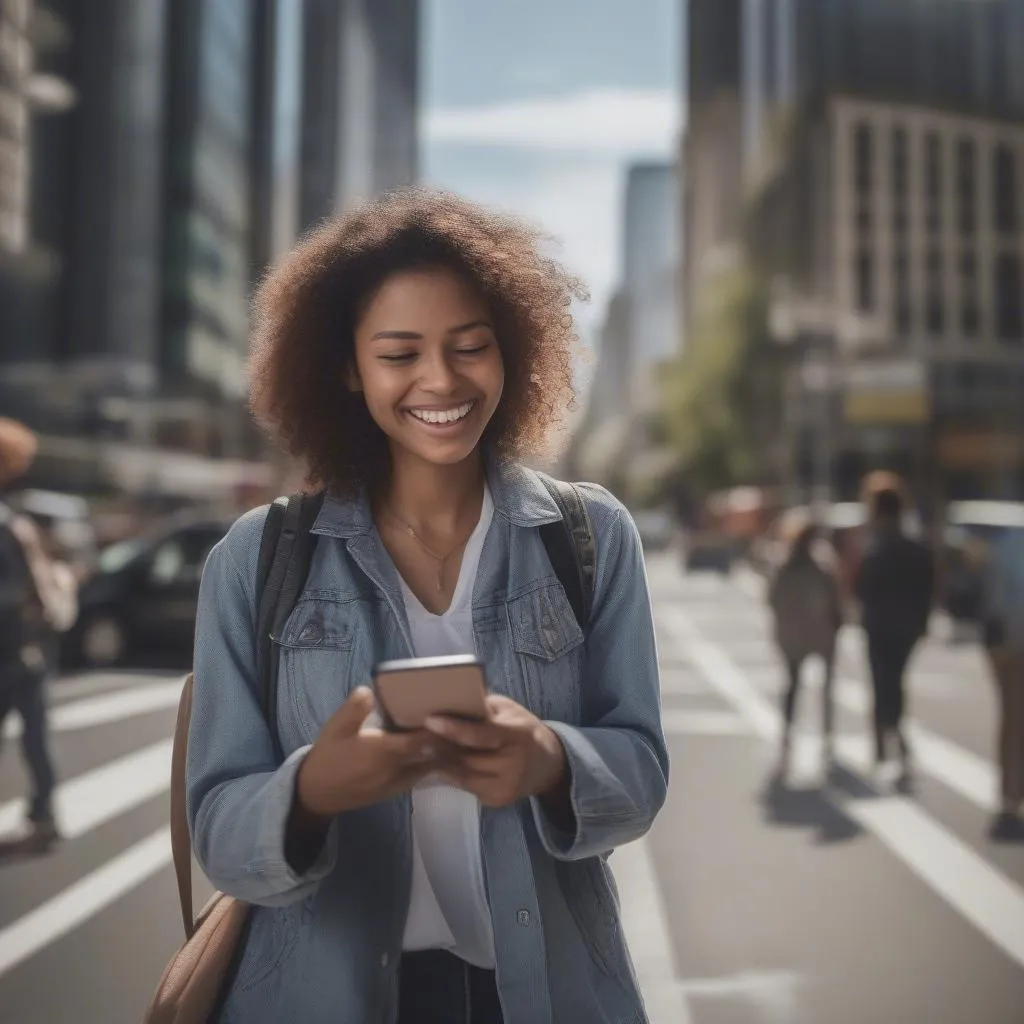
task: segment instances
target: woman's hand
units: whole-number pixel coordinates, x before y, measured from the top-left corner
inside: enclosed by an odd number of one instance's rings
[[[440,716],[428,719],[427,730],[447,742],[441,774],[454,784],[476,796],[484,806],[503,807],[528,797],[538,796],[563,809],[568,802],[568,772],[565,752],[558,735],[528,710],[506,696],[492,695],[487,700],[489,719],[481,722],[468,722],[450,717]]]
[[[298,771],[296,789],[298,801],[311,814],[324,818],[382,801],[409,789],[421,778],[435,768],[439,744],[431,734],[422,730],[394,735],[378,729],[362,729],[365,721],[374,708],[374,697],[369,689],[360,686],[325,724],[314,746],[310,749]]]

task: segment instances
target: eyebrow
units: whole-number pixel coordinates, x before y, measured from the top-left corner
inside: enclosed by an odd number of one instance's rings
[[[413,331],[391,330],[384,330],[373,334],[371,341],[382,340],[382,339],[408,341],[422,340],[423,335]],[[473,329],[484,327],[493,331],[493,325],[488,320],[475,320],[449,328],[446,333],[451,334],[464,333]]]

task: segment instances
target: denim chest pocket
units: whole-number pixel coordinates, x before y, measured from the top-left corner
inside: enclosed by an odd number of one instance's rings
[[[581,712],[581,684],[584,636],[560,584],[556,583],[541,587],[512,599],[508,604],[509,625],[512,645],[522,674],[528,705],[531,711],[543,718],[579,724]]]
[[[354,678],[357,672],[359,623],[358,602],[344,602],[316,599],[301,599],[280,634],[273,637],[274,654],[279,660],[279,715],[292,714],[302,742],[314,742],[323,724],[344,701],[355,686]]]

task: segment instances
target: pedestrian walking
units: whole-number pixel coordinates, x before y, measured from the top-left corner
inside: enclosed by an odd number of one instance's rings
[[[257,297],[251,397],[254,410],[326,493],[312,532],[318,537],[303,591],[272,645],[277,664],[277,748],[259,704],[255,599],[265,507],[243,516],[208,557],[199,600],[187,770],[188,812],[195,853],[208,878],[223,891],[256,906],[222,1012],[230,1020],[385,1024],[646,1021],[623,936],[607,854],[646,833],[665,798],[668,773],[652,615],[638,531],[623,506],[599,486],[577,486],[596,549],[590,614],[577,616],[543,537],[564,519],[556,483],[523,465],[545,451],[572,400],[574,332],[568,308],[580,285],[546,256],[532,228],[452,196],[411,189],[392,194],[320,228],[268,275]],[[486,718],[471,722],[442,716],[409,733],[376,728],[369,684],[377,664],[387,659],[472,653],[483,663],[490,688]]]
[[[886,486],[872,496],[870,533],[856,579],[856,593],[861,605],[863,626],[866,634],[874,697],[874,733],[876,762],[880,765],[889,759],[895,742],[902,768],[900,780],[904,786],[910,783],[910,749],[902,724],[905,711],[905,672],[915,646],[927,631],[933,597],[935,569],[931,553],[923,544],[906,535],[903,529],[904,500],[900,490]]]
[[[25,828],[16,838],[33,852],[46,852],[59,838],[52,800],[55,784],[55,773],[49,748],[46,682],[52,666],[56,633],[72,626],[77,609],[76,583],[69,567],[50,558],[45,537],[28,517],[16,515],[0,496],[0,736],[9,713],[16,710],[23,722],[21,749],[33,786]],[[34,460],[38,442],[28,429],[11,420],[0,420],[0,489],[7,487],[27,470]]]
[[[805,522],[797,530],[786,558],[775,574],[769,590],[769,602],[774,618],[775,639],[786,665],[788,680],[783,699],[783,729],[779,769],[780,776],[785,776],[790,766],[792,728],[803,668],[809,658],[816,656],[824,662],[824,678],[822,698],[823,752],[826,767],[831,765],[833,758],[833,697],[832,688],[837,635],[843,620],[841,595],[833,560],[828,559],[820,549],[821,541],[816,524]]]
[[[1024,684],[1024,530],[1008,529],[992,546],[987,561],[984,627],[984,642],[998,692],[998,727],[997,746],[1000,777],[1000,807],[991,823],[990,834],[993,839],[1024,841]]]

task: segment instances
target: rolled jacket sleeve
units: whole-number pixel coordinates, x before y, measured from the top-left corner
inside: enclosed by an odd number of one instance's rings
[[[235,897],[258,905],[281,906],[304,899],[333,868],[337,846],[337,820],[332,823],[325,846],[311,869],[300,877],[291,869],[284,856],[285,830],[292,803],[297,771],[309,747],[297,748],[280,765],[276,763],[271,735],[260,708],[255,651],[255,563],[266,509],[245,515],[212,551],[205,566],[199,595],[194,662],[194,692],[189,734],[186,781],[189,824],[196,859],[213,885]]]
[[[670,764],[661,721],[660,679],[652,610],[640,538],[629,514],[605,492],[606,498],[593,504],[591,514],[598,543],[595,600],[586,635],[582,687],[583,726],[578,727],[555,721],[545,723],[558,735],[566,752],[575,832],[567,832],[549,816],[540,799],[532,798],[533,817],[546,851],[559,860],[575,860],[604,854],[645,834],[665,801]]]

